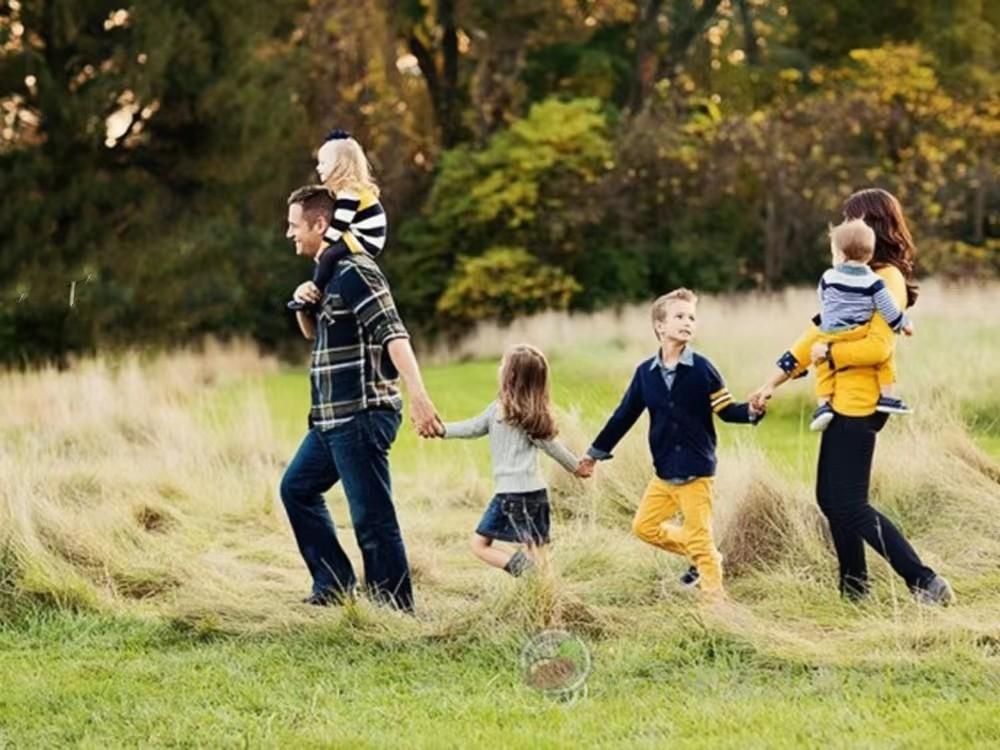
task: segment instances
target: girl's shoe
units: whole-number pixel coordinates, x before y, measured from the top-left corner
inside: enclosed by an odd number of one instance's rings
[[[530,558],[521,550],[517,550],[508,561],[504,568],[504,570],[514,577],[518,577],[530,571],[534,568],[534,564]]]
[[[912,410],[903,400],[885,396],[881,396],[878,401],[876,407],[876,411],[884,413],[904,415],[911,414]]]
[[[810,431],[824,431],[833,419],[835,414],[829,403],[824,403],[815,410],[812,416],[812,420],[810,426]]]

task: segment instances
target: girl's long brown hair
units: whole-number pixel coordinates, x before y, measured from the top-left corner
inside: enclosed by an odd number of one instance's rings
[[[505,353],[501,367],[499,400],[505,421],[522,429],[533,439],[544,440],[552,439],[557,433],[549,396],[548,363],[543,353],[533,346],[523,344],[512,347]]]
[[[875,232],[876,240],[875,252],[869,264],[874,270],[891,264],[898,269],[906,280],[907,292],[907,308],[915,304],[918,296],[918,286],[913,282],[916,249],[899,201],[889,192],[876,188],[860,190],[851,195],[844,204],[843,211],[845,219],[862,219]]]

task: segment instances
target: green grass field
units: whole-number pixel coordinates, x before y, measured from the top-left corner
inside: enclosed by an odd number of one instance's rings
[[[4,376],[10,408],[0,444],[0,747],[382,747],[391,742],[406,747],[995,747],[1000,736],[1000,419],[992,384],[1000,355],[990,320],[952,336],[947,310],[922,321],[925,345],[908,356],[908,395],[919,408],[914,417],[893,420],[880,439],[873,489],[877,504],[900,523],[929,562],[950,577],[961,600],[946,611],[917,606],[881,560],[873,559],[874,595],[862,605],[845,604],[835,595],[835,564],[812,499],[811,480],[818,439],[804,427],[811,408],[809,384],[789,386],[760,428],[719,424],[718,530],[728,569],[730,602],[707,607],[670,584],[684,565],[631,539],[628,519],[650,471],[641,422],[595,479],[583,484],[548,462],[554,510],[551,564],[532,579],[513,580],[474,561],[465,543],[491,493],[487,442],[420,441],[405,426],[392,454],[397,502],[414,572],[419,612],[411,618],[369,605],[317,611],[297,603],[309,585],[274,487],[304,430],[307,384],[304,368],[279,368],[243,350],[83,365],[73,371]],[[549,346],[563,439],[581,451],[612,407],[648,342],[614,340],[581,351]],[[568,629],[589,645],[594,661],[585,694],[568,703],[537,692],[523,680],[518,659],[526,639],[546,628]],[[485,358],[424,368],[428,388],[445,419],[472,417],[495,393],[497,360]],[[703,343],[740,395],[763,376],[766,359],[755,369],[738,330]],[[342,496],[335,489],[329,500],[349,554],[358,560]],[[941,361],[955,359],[974,344],[980,349],[963,361],[961,388],[950,388]]]

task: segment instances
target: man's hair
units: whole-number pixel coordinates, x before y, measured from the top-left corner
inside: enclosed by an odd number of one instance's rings
[[[332,221],[334,212],[334,199],[327,188],[321,185],[310,185],[299,188],[292,192],[287,201],[289,206],[296,204],[302,205],[304,219],[311,225],[321,217],[326,219],[328,223]]]
[[[850,219],[830,229],[830,237],[833,248],[840,253],[848,260],[860,262],[866,262],[871,259],[875,251],[876,237],[874,231],[861,219]]]
[[[689,289],[685,288],[678,288],[658,298],[653,304],[651,312],[652,321],[655,329],[655,324],[665,322],[670,305],[676,301],[686,301],[696,305],[698,299],[697,295]]]

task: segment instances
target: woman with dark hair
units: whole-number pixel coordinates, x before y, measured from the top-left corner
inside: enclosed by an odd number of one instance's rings
[[[823,343],[817,341],[819,330],[813,325],[778,361],[778,370],[751,397],[751,403],[761,409],[779,385],[803,374],[812,361],[826,359],[834,373],[835,387],[831,403],[835,416],[822,435],[817,472],[816,497],[821,510],[828,519],[839,564],[840,592],[852,600],[864,598],[869,588],[864,546],[866,542],[885,558],[906,583],[918,601],[929,604],[950,604],[955,598],[949,582],[926,565],[896,526],[869,504],[868,496],[876,437],[889,415],[875,411],[880,392],[876,368],[893,354],[894,334],[882,316],[873,316],[864,339]],[[861,218],[876,233],[876,249],[869,265],[879,275],[901,308],[913,305],[919,293],[913,281],[915,248],[898,199],[882,189],[865,189],[850,195],[844,206],[844,220]]]

